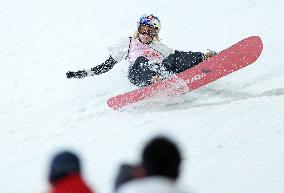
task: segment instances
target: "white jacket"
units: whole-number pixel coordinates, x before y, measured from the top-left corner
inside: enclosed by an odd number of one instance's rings
[[[175,50],[170,48],[163,44],[159,42],[153,42],[149,44],[144,44],[139,41],[139,40],[132,38],[126,38],[128,39],[123,39],[113,46],[108,48],[108,51],[111,56],[115,61],[119,62],[124,59],[129,55],[127,54],[131,54],[132,58],[128,58],[130,63],[133,63],[137,57],[142,56],[146,57],[146,59],[147,57],[150,61],[154,59],[149,55],[147,55],[147,53],[160,55],[162,59],[166,58],[166,57],[175,52]]]
[[[123,184],[118,188],[117,193],[185,193],[178,189],[178,188],[174,180],[168,179],[170,178],[160,177],[144,177],[146,178],[142,178],[131,181],[124,184]]]

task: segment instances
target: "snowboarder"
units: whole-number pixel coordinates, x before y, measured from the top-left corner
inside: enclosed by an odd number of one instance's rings
[[[218,53],[211,51],[205,53],[197,52],[190,52],[192,51],[185,52],[172,49],[161,43],[160,44],[159,33],[161,28],[161,24],[159,18],[151,14],[141,16],[138,22],[138,26],[134,36],[124,40],[115,46],[108,49],[110,55],[108,59],[103,63],[90,69],[75,71],[77,72],[69,71],[66,74],[67,78],[82,78],[90,76],[102,74],[112,69],[115,64],[125,59],[129,61],[128,78],[130,82],[137,86],[143,87],[166,78],[174,74],[181,72],[194,66],[205,60],[209,59]]]

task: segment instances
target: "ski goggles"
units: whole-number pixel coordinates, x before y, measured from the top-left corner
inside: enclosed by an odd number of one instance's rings
[[[155,29],[146,25],[140,25],[138,28],[138,32],[143,35],[146,34],[150,36],[150,37],[154,37],[158,35],[158,31]]]

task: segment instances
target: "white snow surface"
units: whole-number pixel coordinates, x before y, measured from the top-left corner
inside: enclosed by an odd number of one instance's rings
[[[178,182],[182,189],[195,193],[284,193],[284,68],[283,61],[284,39],[284,0],[214,0],[181,0],[177,1],[165,0],[131,0],[102,0],[0,0],[0,142],[0,193],[31,193],[46,192],[49,188],[47,178],[49,163],[54,153],[66,149],[74,151],[79,154],[82,160],[84,177],[97,193],[111,193],[113,189],[113,182],[119,165],[124,162],[135,163],[140,159],[140,152],[146,141],[159,134],[167,136],[177,142],[182,151],[183,161],[180,178]],[[163,43],[177,50],[204,51],[208,48],[219,51],[251,35],[258,35],[262,38],[264,45],[263,53],[255,63],[241,70],[181,97],[174,99],[157,99],[151,103],[142,104],[119,111],[114,111],[107,106],[106,102],[108,98],[135,88],[127,80],[125,70],[126,63],[122,61],[109,72],[102,75],[83,79],[70,80],[65,78],[65,73],[69,70],[88,69],[101,63],[108,57],[107,48],[119,40],[132,35],[135,30],[138,18],[145,13],[153,13],[161,18],[162,25],[161,36]]]

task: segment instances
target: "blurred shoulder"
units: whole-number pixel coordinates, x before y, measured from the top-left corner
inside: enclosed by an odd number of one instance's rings
[[[144,178],[133,180],[122,185],[118,189],[117,193],[164,193],[182,193],[184,192],[180,191],[176,185],[175,181],[172,180],[167,178],[161,177],[147,177],[145,178]]]

